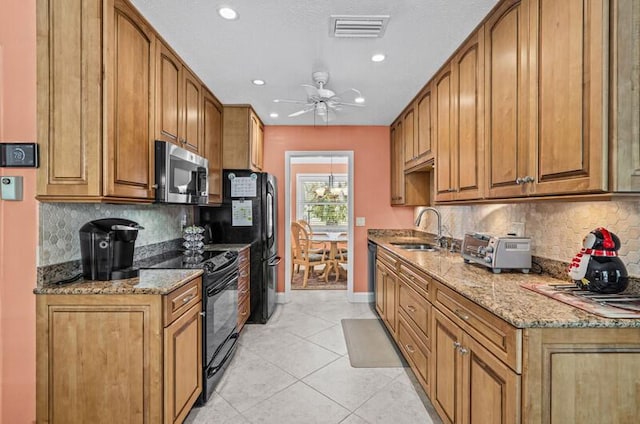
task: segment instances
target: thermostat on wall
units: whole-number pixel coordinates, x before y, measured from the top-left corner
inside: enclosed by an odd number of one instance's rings
[[[31,167],[35,168],[38,167],[38,144],[34,143],[0,143],[0,167]]]

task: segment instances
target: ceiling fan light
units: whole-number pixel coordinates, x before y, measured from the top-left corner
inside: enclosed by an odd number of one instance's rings
[[[278,118],[279,116],[279,114],[274,112],[275,113],[270,113],[270,117],[273,118]]]
[[[365,102],[365,98],[361,96],[359,96],[354,99],[355,103],[357,103],[361,104]]]
[[[234,20],[238,19],[239,15],[238,14],[235,10],[231,8],[226,6],[223,6],[218,9],[218,14],[223,18],[227,20]]]
[[[384,61],[386,57],[384,54],[380,53],[376,54],[374,54],[371,58],[372,61],[375,62],[380,62]]]
[[[262,86],[266,84],[264,80],[260,79],[256,79],[252,80],[252,83],[257,86]]]

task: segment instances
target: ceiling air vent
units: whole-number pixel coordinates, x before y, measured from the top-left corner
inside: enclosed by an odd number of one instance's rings
[[[383,36],[389,19],[389,15],[332,15],[330,19],[330,35],[334,37],[349,38],[377,38]]]

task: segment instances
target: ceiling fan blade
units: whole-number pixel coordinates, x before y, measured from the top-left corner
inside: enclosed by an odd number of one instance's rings
[[[276,103],[286,103],[301,104],[308,105],[309,103],[310,102],[301,100],[283,99],[274,99],[273,102]]]
[[[343,95],[350,93],[350,92],[354,92],[357,96],[362,96],[361,92],[358,90],[354,88],[350,88],[346,90],[333,96],[332,98],[341,98],[345,96]]]
[[[306,108],[290,114],[289,113],[288,117],[296,117],[313,111],[315,109],[313,108]]]
[[[365,105],[363,104],[352,103],[340,102],[335,102],[337,103],[333,103],[337,106],[342,106],[359,107],[365,107]]]

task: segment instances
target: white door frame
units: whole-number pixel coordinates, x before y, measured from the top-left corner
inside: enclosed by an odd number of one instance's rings
[[[289,301],[291,289],[291,266],[292,262],[291,253],[291,238],[290,234],[291,210],[291,174],[290,170],[292,158],[297,157],[330,156],[346,156],[348,161],[348,238],[347,287],[347,291],[346,296],[349,301],[354,301],[353,280],[353,250],[354,242],[353,238],[354,230],[354,152],[345,150],[337,150],[333,151],[285,151],[285,179],[284,183],[285,197],[285,219],[283,236],[285,240],[285,289],[284,293],[277,293],[277,303],[286,303]]]

